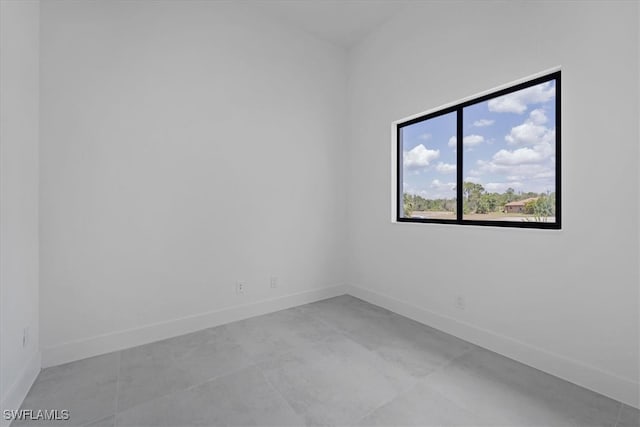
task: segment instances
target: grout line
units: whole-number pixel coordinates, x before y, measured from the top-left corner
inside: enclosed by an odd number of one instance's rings
[[[114,418],[116,413],[117,415],[118,409],[119,396],[120,378],[122,360],[122,356],[123,350],[120,350],[118,354],[117,373],[116,388],[116,392],[114,404]],[[114,422],[115,424],[115,419]]]
[[[622,411],[623,403],[621,402],[619,402],[619,407],[617,416],[615,422],[614,427],[617,427],[619,423]]]
[[[298,306],[293,308],[298,309],[298,312],[305,316],[306,316],[316,321],[317,321],[330,329],[334,332],[340,333],[347,332],[342,329],[337,327],[337,326],[331,324],[320,317],[316,316],[313,312],[309,312],[304,310],[300,310]],[[320,340],[317,341],[321,341],[321,338]]]
[[[257,363],[251,363],[249,365],[234,369],[230,371],[223,374],[217,375],[209,378],[205,380],[181,389],[172,391],[166,394],[161,395],[149,400],[144,401],[136,404],[116,413],[115,415],[126,412],[132,409],[145,404],[161,399],[169,397],[182,392],[188,391],[203,385],[231,375],[235,374],[239,372],[253,368],[258,368]]]
[[[97,418],[91,418],[81,425],[81,427],[86,427],[97,422],[105,420],[111,417],[114,417],[114,427],[115,425],[115,419],[117,405],[118,387],[120,374],[121,351],[117,351],[116,372],[116,379],[115,392],[113,406],[113,411],[109,414],[105,416]],[[99,355],[97,356],[91,356],[94,357],[100,357],[104,355]],[[105,355],[107,355],[115,352],[107,353]],[[73,361],[68,363],[74,363]],[[85,360],[84,358],[80,360]]]
[[[458,355],[452,358],[446,362],[441,365],[438,366],[433,370],[420,379],[423,380],[436,373],[452,365],[458,361],[458,360],[467,355],[479,349],[471,347],[469,349],[462,352]]]
[[[355,424],[360,426],[362,421],[363,420],[376,411],[382,408],[388,404],[392,402],[401,396],[413,390],[418,384],[418,380],[405,390],[400,391],[395,393],[395,395],[389,399],[383,402],[369,411],[363,416],[358,419]]]
[[[262,368],[258,367],[258,369],[260,372],[262,376],[270,388],[276,392],[290,409],[297,415],[301,417],[305,422],[306,425],[306,418],[305,414],[302,414],[295,410],[295,409],[286,397],[271,383],[265,374],[265,373]]]
[[[467,350],[449,360],[441,365],[438,366],[433,370],[424,376],[423,377],[415,378],[415,382],[409,387],[396,393],[396,395],[390,399],[384,402],[367,413],[357,421],[358,424],[368,416],[379,409],[390,403],[399,397],[406,394],[410,392],[422,383],[424,384],[427,378],[433,374],[451,365],[464,356],[475,350],[473,347],[472,347]],[[442,395],[438,392],[442,397],[450,401],[451,400]],[[370,350],[376,354],[377,354],[374,350]]]
[[[263,370],[259,367],[271,359],[272,358],[268,356],[257,360],[253,360],[247,365],[206,379],[190,386],[173,391],[143,402],[138,403],[121,411],[116,407],[115,415],[121,412],[125,412],[131,409],[155,400],[170,396],[180,392],[187,391],[207,383],[244,370],[252,368],[258,368],[262,374]],[[309,345],[314,345],[325,340],[327,337],[323,337],[301,346],[296,346],[277,356],[279,358],[290,354],[302,347]],[[301,314],[322,322],[332,330],[337,333],[342,334],[342,331],[335,328],[320,319],[303,312],[302,310],[296,310]],[[226,325],[219,325],[208,329],[214,329]],[[138,347],[144,346],[149,344],[144,344]],[[247,319],[243,319],[238,321],[239,322]],[[297,309],[297,307],[293,307],[292,308]],[[121,350],[120,353],[125,350]]]
[[[316,315],[313,311],[300,310],[299,307],[295,307],[300,313],[322,324],[339,336],[351,342],[373,356],[377,357],[381,357],[377,352],[366,347],[349,336],[352,333],[345,329],[332,324],[321,317]],[[418,381],[416,379],[412,384],[405,389],[395,392],[392,397],[374,408],[356,421],[360,421],[373,412],[394,400],[399,396],[413,389],[417,385]],[[285,401],[292,410],[297,414],[304,417],[304,414],[301,414],[292,407],[290,403],[286,398],[268,379],[261,368],[261,371],[267,382]],[[324,337],[308,345],[313,345],[325,341],[331,337]],[[285,355],[291,353],[294,349],[285,352]]]

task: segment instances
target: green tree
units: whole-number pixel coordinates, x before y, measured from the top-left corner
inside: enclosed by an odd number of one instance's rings
[[[536,209],[537,200],[530,200],[524,204],[524,213],[527,214],[534,214]]]
[[[555,215],[555,207],[551,199],[548,195],[543,195],[538,198],[535,202],[533,215],[541,217],[546,217]]]
[[[407,218],[411,217],[412,214],[414,209],[413,208],[413,204],[412,195],[405,193],[403,195],[403,215],[406,219]]]
[[[514,201],[516,197],[515,192],[515,191],[513,188],[509,187],[506,191],[504,195],[505,195],[505,203],[508,203]]]
[[[477,211],[480,203],[480,198],[484,191],[484,187],[480,184],[475,183],[471,182],[463,182],[463,194],[466,202],[464,207],[465,209],[465,213],[473,212],[482,213]],[[484,205],[481,210],[485,209]]]

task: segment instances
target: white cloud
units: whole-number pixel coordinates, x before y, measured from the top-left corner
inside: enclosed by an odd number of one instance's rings
[[[538,163],[508,164],[502,164],[497,162],[493,159],[488,161],[479,159],[476,163],[475,168],[469,171],[469,176],[465,177],[465,181],[481,183],[488,192],[495,192],[500,193],[505,191],[510,187],[520,191],[530,191],[540,193],[548,191],[554,191],[555,187],[555,160],[553,155]],[[507,163],[511,163],[515,160],[522,160],[517,156],[522,156],[528,159],[527,154],[535,159],[546,154],[531,150],[535,153],[525,153],[524,156],[520,150],[515,154],[507,154]]]
[[[476,146],[484,141],[484,136],[472,134],[467,136],[463,137],[463,146],[468,147]],[[457,141],[456,136],[452,136],[448,142],[448,147],[456,147]]]
[[[449,193],[453,191],[456,186],[456,182],[442,182],[438,179],[434,179],[430,184],[430,188],[436,191],[438,195],[442,195],[449,194],[443,197],[453,197]]]
[[[450,199],[456,196],[454,189],[455,189],[456,183],[452,182],[442,182],[436,179],[435,179],[426,187],[418,188],[410,186],[404,187],[404,194],[417,195],[427,199]]]
[[[464,181],[482,184],[487,191],[500,193],[511,187],[518,191],[531,191],[538,192],[553,191],[555,187],[555,132],[553,120],[542,107],[530,110],[521,124],[512,128],[504,138],[508,146],[493,152],[493,156],[478,161],[468,170]],[[531,90],[526,94],[515,97],[509,101],[513,106],[520,102],[523,107],[518,107],[518,112],[528,110],[528,105],[554,96],[554,88],[549,84]],[[491,142],[481,135],[472,134],[464,137],[463,142],[466,151],[480,144],[487,144]],[[430,183],[429,194],[439,192],[455,187],[447,187],[446,183],[435,180]],[[446,169],[453,173],[455,166],[440,162],[433,168],[441,172]],[[449,147],[456,147],[456,137],[452,136],[448,142]],[[490,124],[478,120],[473,124],[477,127]]]
[[[547,82],[534,86],[493,99],[488,102],[489,111],[496,112],[508,112],[520,114],[524,113],[527,109],[529,104],[533,104],[546,102],[555,96],[555,86],[550,82]]]
[[[492,182],[496,183],[500,175],[505,177],[503,184],[505,189],[510,186],[515,189],[520,189],[524,191],[545,192],[549,190],[552,191],[555,187],[555,164],[553,156],[541,163],[521,164],[512,165],[510,164],[498,164],[493,161],[483,161],[481,160],[477,162],[477,170],[482,175],[488,174],[492,176]],[[500,187],[494,187],[496,192],[499,192]]]
[[[548,120],[544,111],[540,109],[536,109],[531,112],[529,117],[523,124],[513,127],[508,135],[504,136],[507,143],[511,145],[531,145],[544,142],[550,142],[555,139],[555,130],[548,128],[544,125]]]
[[[532,177],[536,179],[547,178],[551,178],[555,177],[555,172],[551,170],[544,170],[544,171],[537,173]]]
[[[504,193],[508,188],[512,188],[515,190],[521,189],[523,187],[523,183],[519,182],[506,182],[508,183],[500,182],[491,182],[484,185],[485,191],[493,193]]]
[[[466,147],[472,147],[484,142],[484,137],[480,135],[477,135],[474,134],[466,136],[463,139],[463,146]]]
[[[482,119],[474,121],[473,125],[477,127],[484,127],[491,126],[495,121],[496,120],[485,119]]]
[[[536,109],[530,112],[530,119],[533,124],[540,125],[545,124],[548,120],[548,119],[543,109]]]
[[[555,130],[544,126],[548,119],[543,109],[532,110],[523,125],[515,126],[505,138],[509,145],[521,145],[515,149],[501,149],[494,154],[491,159],[477,161],[475,167],[468,174],[486,177],[491,176],[491,181],[484,186],[489,192],[502,192],[511,187],[517,190],[538,192],[553,191],[555,187]]]
[[[441,173],[445,174],[454,173],[456,172],[456,165],[447,163],[439,162],[436,167],[436,170]]]
[[[531,148],[526,147],[517,149],[513,151],[503,149],[494,154],[492,159],[495,164],[500,165],[517,165],[524,164],[539,163],[547,159],[555,153],[550,143],[546,142],[543,142]]]
[[[425,168],[429,166],[430,162],[438,158],[440,153],[439,150],[435,150],[427,149],[422,143],[412,149],[403,153],[404,167],[410,170],[413,170]]]
[[[538,153],[532,149],[524,147],[513,151],[505,150],[503,149],[494,154],[493,159],[494,162],[499,165],[515,165],[529,163],[536,163],[543,159],[542,158],[539,153]]]
[[[477,169],[472,170],[471,172],[476,172],[480,175],[491,174],[496,174],[514,177],[519,177],[523,180],[531,178],[540,174],[545,174],[551,172],[553,177],[554,163],[551,157],[550,159],[543,163],[520,164],[516,165],[506,164],[498,164],[492,161],[477,160]]]
[[[438,179],[434,179],[431,183],[431,188],[446,188],[450,190],[452,190],[455,188],[456,184],[455,182],[442,182]]]
[[[427,140],[431,139],[432,135],[428,133],[424,133],[419,136],[419,139],[423,140]]]

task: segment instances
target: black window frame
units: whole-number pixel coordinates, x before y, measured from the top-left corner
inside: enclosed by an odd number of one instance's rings
[[[400,223],[429,223],[518,228],[552,229],[561,230],[561,224],[561,105],[561,70],[554,72],[476,97],[467,100],[451,106],[447,107],[395,124],[396,142],[396,197],[395,220]],[[555,222],[549,222],[485,220],[474,220],[464,219],[463,201],[463,111],[466,107],[550,81],[555,81],[555,86],[555,179],[556,209]],[[411,218],[401,217],[403,198],[403,147],[401,133],[402,128],[456,111],[456,144],[457,153],[456,176],[456,219],[424,218]]]

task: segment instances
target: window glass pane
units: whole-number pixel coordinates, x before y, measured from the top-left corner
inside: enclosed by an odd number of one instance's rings
[[[401,170],[402,196],[400,203],[400,218],[419,218],[456,220],[456,173],[457,169],[456,152],[456,112],[452,112],[400,128],[400,140],[402,156],[402,166]]]
[[[476,220],[528,222],[555,222],[556,188],[556,159],[555,146],[556,139],[555,80],[537,85],[466,107],[463,112],[463,220]]]

